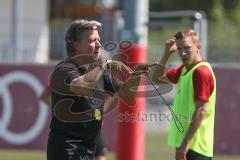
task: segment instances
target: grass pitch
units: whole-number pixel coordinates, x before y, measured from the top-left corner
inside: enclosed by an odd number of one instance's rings
[[[174,160],[174,150],[168,147],[166,143],[167,141],[167,135],[162,133],[156,132],[147,132],[145,142],[145,160]],[[3,160],[46,160],[46,155],[45,151],[37,151],[17,150],[0,150],[0,159]],[[240,156],[234,156],[236,157],[228,156],[223,156],[217,155],[212,159],[217,160],[239,160]],[[115,158],[114,153],[109,153],[107,156],[109,160],[114,160]]]

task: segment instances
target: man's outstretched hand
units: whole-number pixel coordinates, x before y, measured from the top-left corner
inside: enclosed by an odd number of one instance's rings
[[[126,81],[134,72],[131,68],[124,64],[123,62],[114,60],[107,60],[106,64],[106,68],[109,73],[115,78],[116,78],[122,81]]]
[[[150,72],[152,66],[154,66],[158,64],[156,63],[149,64],[145,63],[142,63],[138,64],[131,69],[131,68],[124,64],[123,62],[114,60],[108,60],[106,63],[107,69],[110,73],[111,75],[120,80],[125,81],[133,75],[138,75]]]
[[[141,63],[137,65],[132,69],[134,70],[134,74],[139,75],[139,74],[148,73],[151,71],[151,67],[157,65],[157,63],[148,64],[146,63]]]

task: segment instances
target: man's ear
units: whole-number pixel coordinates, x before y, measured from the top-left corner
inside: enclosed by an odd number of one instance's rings
[[[73,42],[73,46],[74,50],[78,49],[79,48],[81,44],[78,42]]]
[[[199,53],[199,50],[200,52],[201,47],[199,44],[197,47],[197,53]]]
[[[197,47],[200,51],[201,47],[199,44]]]

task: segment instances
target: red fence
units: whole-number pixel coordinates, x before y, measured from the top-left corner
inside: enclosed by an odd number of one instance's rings
[[[45,149],[46,147],[50,118],[50,109],[42,102],[38,98],[47,84],[48,78],[53,66],[48,65],[0,65],[0,148],[9,149]],[[240,68],[225,68],[215,67],[215,71],[217,79],[217,99],[216,112],[215,145],[215,149],[216,153],[227,154],[240,154],[240,138],[237,137],[240,135],[240,128],[238,123],[240,122],[240,103],[239,99],[240,95]],[[103,129],[106,144],[109,148],[114,150],[116,145],[117,132],[116,121],[113,117],[116,117],[116,111],[105,117]]]
[[[216,115],[215,138],[215,152],[221,154],[236,154],[234,155],[240,154],[240,137],[239,139],[240,131],[240,103],[240,68],[229,68],[215,67],[215,71],[217,78],[217,96]]]
[[[50,113],[48,107],[42,102],[38,98],[46,85],[48,77],[50,70],[50,66],[43,66],[23,65],[0,65],[0,128],[0,148],[14,148],[37,149],[46,147],[46,141],[48,130]]]

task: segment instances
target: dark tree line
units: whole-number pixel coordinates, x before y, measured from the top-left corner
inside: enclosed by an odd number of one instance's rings
[[[207,15],[209,19],[217,21],[220,20],[224,19],[228,19],[236,22],[240,22],[240,0],[150,0],[150,10],[153,11],[161,11],[182,10],[193,10],[204,11]]]

